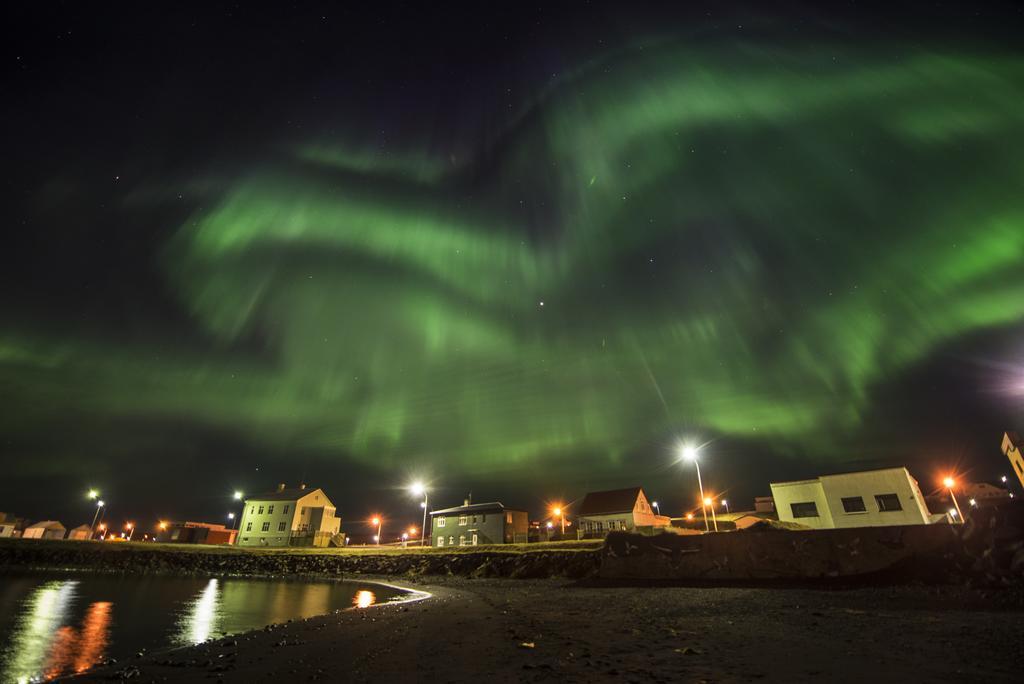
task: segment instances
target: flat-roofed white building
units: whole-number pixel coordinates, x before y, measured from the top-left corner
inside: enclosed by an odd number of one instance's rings
[[[946,521],[945,514],[931,515],[917,482],[904,467],[823,476],[810,480],[775,483],[770,484],[779,521],[792,522],[815,528],[840,528],[924,524]]]
[[[235,544],[242,546],[328,546],[340,532],[340,519],[336,515],[336,507],[320,488],[308,489],[304,483],[297,488],[288,488],[282,483],[276,491],[252,497],[246,499]]]

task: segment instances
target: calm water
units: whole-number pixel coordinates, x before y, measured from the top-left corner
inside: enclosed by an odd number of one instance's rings
[[[121,660],[143,649],[148,651],[198,644],[209,639],[298,618],[314,616],[345,608],[364,608],[378,603],[408,598],[411,594],[388,586],[361,582],[291,581],[221,578],[202,579],[167,577],[118,577],[76,574],[30,574],[0,575],[0,682],[41,681],[86,670],[111,657]]]

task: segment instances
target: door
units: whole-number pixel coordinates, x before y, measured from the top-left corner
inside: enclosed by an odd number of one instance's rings
[[[477,533],[473,533],[472,536],[472,545],[474,546],[478,545],[478,537]]]

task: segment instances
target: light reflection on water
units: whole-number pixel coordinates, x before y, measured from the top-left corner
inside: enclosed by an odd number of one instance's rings
[[[353,600],[353,605],[359,608],[366,608],[376,603],[376,597],[373,592],[366,590],[359,590]]]
[[[347,582],[314,582],[235,579],[196,580],[192,578],[83,576],[54,580],[41,575],[4,575],[0,581],[0,633],[9,635],[0,641],[0,682],[37,682],[85,671],[108,658],[126,658],[136,651],[197,644],[220,636],[347,608],[366,608],[375,604],[409,597],[402,589],[386,586]]]

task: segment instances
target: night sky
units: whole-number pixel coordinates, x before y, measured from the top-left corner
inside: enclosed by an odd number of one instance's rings
[[[980,480],[1004,473],[1001,431],[1024,426],[1024,18],[1014,3],[962,9],[948,3],[871,13],[852,3],[827,15],[813,3],[727,9],[690,3],[675,10],[575,3],[441,11],[440,5],[250,8],[245,5],[27,4],[3,19],[3,237],[0,260],[0,510],[73,525],[92,519],[84,491],[95,486],[110,504],[110,519],[224,519],[233,489],[255,492],[302,480],[327,489],[350,532],[371,512],[417,521],[420,509],[400,488],[414,477],[426,479],[438,506],[495,499],[534,511],[595,489],[640,484],[675,515],[697,488],[692,469],[674,463],[680,439],[703,443],[705,485],[744,508],[774,480],[906,464],[929,492],[948,467]]]

